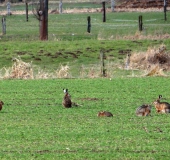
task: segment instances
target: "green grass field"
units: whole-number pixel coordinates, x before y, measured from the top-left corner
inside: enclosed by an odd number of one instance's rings
[[[115,159],[119,160],[148,159],[168,160],[170,156],[169,114],[157,114],[153,106],[151,116],[145,117],[137,117],[135,114],[136,109],[143,104],[151,104],[161,94],[165,102],[170,102],[169,87],[169,76],[163,77],[143,77],[145,70],[124,70],[125,60],[128,51],[133,54],[134,53],[146,52],[148,48],[157,47],[163,44],[165,45],[169,54],[170,46],[170,39],[166,37],[170,34],[170,21],[168,17],[165,23],[163,12],[116,12],[112,13],[107,13],[107,19],[106,23],[102,23],[102,13],[56,14],[49,14],[48,37],[48,41],[39,41],[39,22],[31,14],[27,23],[25,15],[18,15],[6,16],[6,24],[7,26],[6,35],[0,35],[0,98],[4,103],[3,109],[0,112],[0,159],[5,160],[23,160],[28,159],[49,160],[53,159],[58,160],[62,159],[87,160],[110,160]],[[50,79],[29,80],[13,79],[8,80],[3,79],[4,70],[12,66],[12,59],[18,57],[19,55],[24,62],[32,63],[35,68],[39,68],[49,73],[53,73],[58,69],[60,65],[68,65],[70,69],[71,78],[65,79],[56,78]],[[100,68],[100,51],[104,52],[106,57],[105,62],[109,69],[111,70],[107,78],[98,78],[90,79],[87,75],[96,73]],[[79,107],[75,107],[68,109],[63,108],[62,104],[63,94],[63,88],[68,88],[72,97],[72,101],[82,105]],[[114,116],[111,118],[101,118],[97,117],[97,113],[104,110],[112,112]],[[138,16],[143,14],[144,30],[140,33],[138,30]],[[77,3],[75,7],[80,8],[100,7],[98,3],[93,7],[88,3]],[[91,20],[92,26],[90,35],[87,32],[87,16],[91,16]],[[24,11],[24,5],[14,6],[13,11]],[[74,4],[67,4],[64,9],[70,8],[74,8]],[[0,6],[0,11],[6,10],[5,6]],[[170,16],[170,12],[167,12],[167,17]],[[86,74],[82,78],[81,74]],[[167,70],[166,75],[170,74]]]
[[[165,101],[170,101],[169,92],[166,85],[169,83],[169,78],[156,77],[158,78],[118,78],[110,80],[108,79],[71,79],[49,80],[11,80],[1,81],[1,99],[5,104],[2,111],[0,112],[1,130],[0,135],[1,149],[0,159],[97,159],[169,159],[169,155],[170,147],[169,142],[170,138],[169,131],[169,122],[170,118],[168,114],[157,114],[153,106],[151,116],[147,117],[136,117],[135,112],[136,108],[143,104],[151,104],[157,98],[159,94],[163,95]],[[82,105],[83,106],[66,109],[62,107],[63,88],[68,88],[72,97],[72,101]],[[113,118],[101,118],[97,117],[97,112],[104,110],[109,111],[114,114]]]

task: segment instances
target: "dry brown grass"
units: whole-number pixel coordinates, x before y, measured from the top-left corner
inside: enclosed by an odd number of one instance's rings
[[[115,8],[115,11],[118,12],[163,12],[163,8],[149,8],[143,9],[145,8]],[[167,11],[168,9],[169,11],[170,7],[167,7]]]
[[[96,64],[97,65],[84,66],[83,64],[80,69],[80,78],[99,78],[100,76],[100,66]]]
[[[2,78],[4,79],[32,79],[34,78],[33,75],[32,61],[31,63],[27,63],[23,61],[22,61],[20,57],[16,58],[13,58],[12,63],[12,67],[6,68],[5,67],[1,69],[1,77],[4,77]],[[2,72],[4,73],[3,76],[2,76]]]
[[[135,40],[133,41],[140,40],[147,40],[145,39],[154,40],[158,40],[158,39],[162,40],[166,39],[170,39],[170,34],[166,33],[167,34],[158,34],[152,35],[154,34],[150,35],[152,34],[145,35],[145,30],[141,31],[143,32],[138,31],[133,35],[127,35],[123,36],[121,35],[111,35],[110,37],[106,36],[105,35],[103,31],[101,30],[98,34],[97,39],[100,40],[123,40],[121,39],[126,40]]]
[[[47,71],[42,70],[44,69],[38,68],[38,72],[37,70],[36,74],[34,74],[34,79],[44,79],[57,78],[53,76],[53,74]]]
[[[139,8],[115,8],[114,11],[117,12],[161,12],[164,10],[161,8],[145,8],[147,9]],[[63,13],[91,13],[102,12],[102,5],[101,8],[85,8],[81,9],[77,8],[72,9],[68,8],[67,9],[63,9]],[[25,14],[25,11],[23,11],[13,10],[12,13],[14,15],[18,15]],[[50,13],[57,14],[59,13],[56,8],[55,12],[54,9],[50,8],[49,9],[49,15]],[[0,15],[6,15],[7,13],[7,11],[6,10],[2,10],[0,13]],[[106,8],[106,11],[107,13],[112,12],[111,8]],[[29,11],[29,15],[33,14],[32,11]],[[167,10],[170,10],[170,7],[167,7]],[[57,4],[56,6],[58,6]],[[56,5],[56,2],[55,3]]]
[[[146,70],[146,74],[143,76],[166,76],[165,73],[164,74],[162,67],[161,69],[159,65],[155,65],[151,66],[152,67],[148,70]]]
[[[63,66],[64,65],[60,65],[60,67],[53,73],[49,71],[46,71],[40,68],[36,68],[38,67],[36,66],[33,67],[32,62],[28,63],[24,62],[20,57],[16,58],[13,58],[12,62],[12,66],[7,68],[5,67],[3,67],[0,71],[0,78],[3,79],[41,79],[58,78],[71,78],[70,69],[71,68],[67,65]]]
[[[159,46],[161,47],[155,48],[157,47],[150,48],[145,52],[137,53],[133,53],[130,57],[130,68],[132,69],[136,69],[145,70],[146,72],[146,76],[160,75],[161,76],[166,75],[162,72],[165,71],[169,71],[170,69],[170,57],[167,51],[166,50],[166,46],[164,45]]]
[[[71,78],[71,74],[68,72],[70,72],[70,68],[69,65],[64,65],[66,66],[61,65],[60,66],[57,70],[56,72],[57,78]]]
[[[115,69],[119,68],[120,69],[122,69],[122,66],[120,67],[120,64],[116,63],[116,64],[110,60],[108,58],[106,63],[105,61],[104,69],[105,71],[105,75],[102,75],[102,71],[101,67],[102,68],[100,64],[95,64],[86,66],[84,65],[81,66],[79,75],[81,79],[82,78],[97,78],[104,77],[109,78],[113,77],[115,70]]]
[[[138,31],[134,34],[136,35],[123,36],[123,39],[132,40],[141,40],[148,39],[152,40],[163,39],[169,39],[170,38],[170,34],[166,33],[167,34],[161,34],[157,35],[159,34],[155,35],[143,35],[143,33]],[[122,37],[117,37],[117,39],[122,39]]]

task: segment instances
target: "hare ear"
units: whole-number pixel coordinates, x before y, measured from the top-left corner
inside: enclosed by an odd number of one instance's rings
[[[68,93],[68,89],[63,89],[64,93]]]
[[[66,93],[67,92],[66,89],[63,89],[63,92]]]
[[[159,95],[159,99],[163,98],[162,97],[162,95]]]

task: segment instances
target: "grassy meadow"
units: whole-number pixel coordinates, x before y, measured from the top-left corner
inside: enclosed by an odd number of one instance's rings
[[[137,69],[131,70],[124,70],[126,54],[142,53],[153,47],[159,48],[162,44],[166,46],[167,52],[169,55],[170,45],[170,18],[170,12],[167,12],[167,21],[164,21],[164,17],[163,12],[121,12],[107,13],[105,23],[102,22],[102,13],[87,13],[78,13],[48,14],[48,41],[39,41],[39,21],[30,13],[28,23],[24,14],[13,14],[10,16],[6,16],[6,35],[0,34],[0,98],[4,103],[3,109],[0,112],[0,159],[8,160],[21,159],[36,159],[40,160],[53,159],[72,159],[79,160],[92,159],[96,160],[127,159],[159,159],[168,160],[170,156],[170,144],[169,146],[170,135],[169,122],[170,118],[169,114],[157,114],[153,106],[151,116],[145,117],[137,117],[135,114],[135,109],[143,104],[151,104],[162,93],[164,101],[170,102],[170,96],[168,87],[170,71],[164,71],[167,76],[162,76],[144,77],[146,71]],[[25,62],[33,64],[35,76],[41,70],[46,73],[55,74],[61,65],[69,65],[69,70],[70,78],[59,78],[26,80],[18,79],[3,79],[6,70],[13,65],[12,59],[19,57]],[[82,105],[79,107],[75,107],[68,109],[63,108],[62,104],[63,94],[63,88],[68,88],[72,101]],[[101,50],[105,55],[105,63],[109,72],[109,76],[105,78],[94,78],[94,75],[100,71],[100,54]],[[75,8],[100,8],[100,4],[84,3],[76,3],[76,5],[69,3],[64,5],[64,11]],[[112,112],[114,116],[110,118],[101,118],[97,117],[97,113],[104,110]],[[144,31],[138,32],[138,16],[143,15],[143,21]],[[25,5],[13,5],[12,11],[24,11]],[[91,15],[91,33],[87,33],[87,17]],[[2,11],[6,10],[6,5],[0,5],[0,19]],[[56,5],[50,4],[49,9],[55,9]],[[32,9],[29,4],[29,11]]]
[[[165,101],[170,101],[169,91],[166,89],[169,82],[169,78],[155,77],[149,78],[116,78],[111,80],[107,79],[77,79],[31,80],[11,80],[1,81],[1,97],[5,104],[0,114],[1,127],[0,138],[1,144],[0,148],[1,152],[0,159],[97,159],[169,159],[169,155],[170,147],[169,142],[170,138],[169,131],[169,115],[161,114],[157,114],[153,106],[151,116],[147,117],[136,117],[135,112],[136,108],[142,104],[151,104],[157,98],[159,94],[163,95]],[[70,109],[62,108],[63,88],[68,88],[72,97],[72,101],[82,105],[79,107],[74,107]],[[97,112],[104,110],[112,112],[115,115],[111,118],[101,118],[97,117]]]
[[[82,68],[86,75],[95,68],[100,69],[100,59],[99,55],[101,50],[105,53],[106,58],[105,63],[108,64],[109,68],[113,68],[110,74],[117,76],[131,75],[130,71],[125,72],[117,68],[122,68],[125,64],[125,59],[128,51],[133,54],[143,51],[145,52],[150,47],[159,47],[163,43],[169,51],[170,47],[169,45],[170,41],[166,34],[170,34],[169,26],[170,27],[169,19],[164,22],[163,12],[121,12],[116,12],[112,13],[107,13],[105,23],[102,22],[102,13],[87,13],[65,14],[67,13],[59,14],[49,14],[48,20],[48,36],[49,40],[44,42],[39,41],[39,21],[30,13],[28,23],[24,14],[19,15],[14,13],[12,16],[6,16],[6,35],[0,35],[0,68],[12,66],[12,58],[20,56],[23,61],[31,63],[37,67],[52,73],[58,69],[60,65],[68,65],[70,68],[70,73],[73,78],[81,77]],[[141,32],[138,31],[138,15],[143,15],[144,30]],[[87,16],[91,16],[91,34],[87,33]],[[144,74],[139,71],[137,73],[138,76]],[[169,12],[167,12],[167,17],[169,17]],[[38,72],[36,68],[36,73]]]

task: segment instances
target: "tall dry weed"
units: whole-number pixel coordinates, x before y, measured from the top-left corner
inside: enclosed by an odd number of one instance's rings
[[[53,74],[48,71],[44,71],[43,69],[39,68],[38,69],[38,70],[36,74],[34,74],[34,78],[37,79],[44,79],[57,78],[53,75],[55,74]]]
[[[27,63],[23,61],[22,61],[20,57],[16,58],[13,58],[12,63],[12,67],[7,68],[5,67],[1,69],[1,73],[4,73],[3,74],[3,75],[1,74],[1,75],[3,79],[32,79],[34,78],[33,75],[32,61],[31,63]]]
[[[148,48],[148,50],[146,52],[134,53],[131,55],[130,60],[130,68],[133,69],[139,69],[146,70],[147,73],[146,74],[147,76],[160,75],[164,75],[163,72],[163,71],[167,71],[170,70],[170,54],[166,51],[166,47],[165,45],[160,45],[157,49],[156,47],[150,48]]]
[[[80,68],[80,72],[79,75],[80,73],[80,78],[99,78],[101,76],[100,65],[95,64],[93,65],[87,65],[89,66],[82,65]]]
[[[60,65],[59,69],[56,70],[57,79],[58,78],[71,78],[71,74],[68,72],[70,72],[70,68],[69,65],[64,65],[66,66]]]

